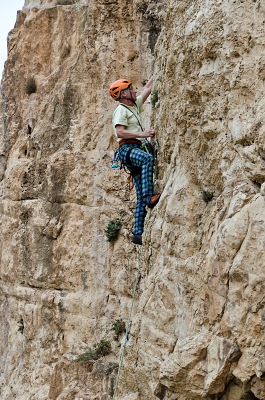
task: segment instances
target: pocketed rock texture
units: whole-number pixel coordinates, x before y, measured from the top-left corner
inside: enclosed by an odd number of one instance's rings
[[[16,25],[8,36],[8,55],[1,86],[0,158],[1,228],[0,333],[1,337],[0,396],[1,400],[108,400],[113,398],[120,354],[125,339],[123,331],[119,336],[113,330],[116,320],[127,322],[133,298],[135,277],[140,262],[141,274],[136,291],[130,337],[125,349],[123,363],[115,398],[126,400],[265,400],[264,308],[265,218],[265,170],[264,101],[265,63],[264,49],[265,31],[265,6],[262,0],[231,1],[185,0],[81,1],[26,0],[23,10],[18,13]],[[111,125],[111,115],[116,105],[108,96],[108,86],[119,77],[129,77],[140,90],[152,73],[159,99],[147,105],[144,117],[145,124],[156,128],[159,145],[156,190],[164,190],[159,205],[147,216],[143,252],[130,242],[135,201],[135,193],[126,191],[126,174],[110,168],[113,150],[117,148]],[[111,353],[97,360],[78,362],[78,357],[99,344],[102,339],[111,343]],[[116,242],[109,243],[104,232],[109,220],[122,221],[121,234]]]

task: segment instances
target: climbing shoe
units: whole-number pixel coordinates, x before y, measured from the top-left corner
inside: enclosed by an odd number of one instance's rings
[[[140,235],[136,235],[134,234],[131,239],[133,240],[131,241],[135,244],[142,245],[142,236]]]
[[[151,209],[155,207],[159,200],[161,195],[161,193],[157,194],[155,194],[151,196],[149,201],[147,205],[147,207]]]

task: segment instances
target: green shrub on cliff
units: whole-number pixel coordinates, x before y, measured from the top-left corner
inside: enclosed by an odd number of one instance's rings
[[[107,239],[110,243],[111,242],[115,241],[118,236],[122,225],[120,221],[118,220],[111,220],[107,225],[104,231],[107,237]]]
[[[125,322],[121,319],[117,319],[113,324],[112,329],[115,333],[114,339],[117,340],[118,340],[119,336],[125,332],[126,330]]]
[[[78,356],[77,361],[83,363],[89,362],[89,361],[98,359],[111,353],[111,345],[109,341],[105,340],[101,340],[100,342],[97,342],[93,344],[93,348],[89,348],[86,352]]]

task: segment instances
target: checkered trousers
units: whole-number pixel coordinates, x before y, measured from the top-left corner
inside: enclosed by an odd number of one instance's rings
[[[153,193],[154,188],[153,181],[153,156],[141,150],[137,144],[125,144],[120,147],[119,152],[119,158],[122,163],[126,164],[126,156],[129,149],[132,148],[130,155],[130,159],[133,166],[141,167],[141,171],[137,174],[133,176],[137,197],[137,202],[135,210],[134,230],[133,233],[137,235],[142,235],[144,227],[144,222],[146,214],[146,206],[149,201],[150,197]]]

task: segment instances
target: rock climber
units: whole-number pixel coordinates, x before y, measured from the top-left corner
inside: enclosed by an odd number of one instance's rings
[[[113,114],[112,122],[119,146],[118,154],[121,164],[127,166],[132,174],[137,196],[137,202],[135,212],[134,228],[133,232],[132,241],[135,244],[142,245],[142,237],[144,226],[144,222],[146,215],[146,206],[153,209],[158,202],[161,194],[154,194],[153,171],[154,160],[152,155],[145,151],[146,147],[143,144],[147,138],[151,138],[155,136],[155,131],[151,128],[143,129],[140,114],[143,110],[143,104],[149,96],[152,90],[153,78],[151,78],[143,88],[141,95],[137,96],[137,92],[134,88],[131,81],[127,79],[119,79],[112,84],[109,90],[111,97],[119,103]]]

